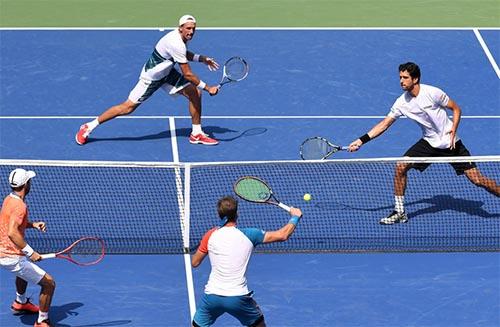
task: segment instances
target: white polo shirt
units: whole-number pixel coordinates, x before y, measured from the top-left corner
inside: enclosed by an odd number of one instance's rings
[[[143,67],[140,78],[153,81],[159,80],[166,77],[176,62],[179,63],[187,63],[188,61],[186,56],[187,52],[187,47],[183,40],[179,31],[176,29],[167,34],[159,40],[155,47],[154,51],[149,59]]]
[[[450,134],[446,134],[451,130],[453,123],[447,114],[446,109],[449,99],[448,95],[438,88],[429,85],[421,84],[419,94],[415,97],[409,92],[405,92],[396,100],[388,114],[392,118],[397,119],[403,115],[416,122],[421,128],[423,134],[423,138],[433,147],[442,149],[449,148],[451,144]],[[459,140],[458,134],[455,141]]]
[[[244,228],[240,229],[235,226],[224,227],[220,228],[214,228],[208,231],[203,237],[198,250],[204,253],[208,253],[212,269],[210,275],[209,279],[205,287],[205,293],[226,296],[239,296],[248,294],[249,292],[247,285],[246,274],[248,264],[253,250],[255,246],[262,243],[264,238],[265,231],[255,228]]]

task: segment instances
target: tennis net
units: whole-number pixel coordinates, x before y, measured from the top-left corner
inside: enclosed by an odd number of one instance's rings
[[[394,158],[353,160],[204,163],[140,163],[0,160],[0,176],[5,180],[0,189],[5,196],[10,191],[7,181],[8,172],[17,167],[35,170],[37,174],[27,201],[30,209],[30,219],[47,221],[48,233],[27,232],[27,237],[31,245],[40,252],[49,252],[61,249],[82,236],[98,236],[105,240],[108,253],[140,254],[157,253],[175,254],[195,250],[203,234],[219,222],[216,212],[216,202],[221,196],[234,194],[232,187],[237,178],[247,175],[257,176],[268,182],[279,199],[288,205],[300,207],[305,214],[293,236],[286,242],[269,244],[256,247],[259,252],[324,252],[475,251],[500,251],[500,203],[499,198],[474,185],[464,176],[457,176],[450,163],[475,162],[483,175],[500,182],[500,156],[459,158]],[[410,169],[405,203],[409,220],[406,224],[380,225],[379,220],[394,209],[393,182],[396,163],[403,162],[433,163],[423,173]],[[240,201],[238,225],[242,227],[256,227],[266,230],[277,230],[289,220],[288,213],[274,206],[256,204]],[[303,193],[312,193],[313,199],[309,202],[303,202]]]

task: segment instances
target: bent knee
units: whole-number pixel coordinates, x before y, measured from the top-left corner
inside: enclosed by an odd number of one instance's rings
[[[45,274],[45,275],[42,279],[39,284],[43,287],[49,289],[54,290],[56,287],[56,283],[52,276],[48,274]]]

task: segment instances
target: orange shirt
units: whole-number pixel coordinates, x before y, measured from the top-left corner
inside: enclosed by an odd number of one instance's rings
[[[22,199],[10,193],[4,200],[0,213],[0,257],[4,257],[12,255],[17,255],[22,256],[24,255],[18,247],[12,242],[8,236],[9,223],[11,219],[16,219],[19,224],[19,232],[24,236],[28,221],[28,210],[26,205]]]

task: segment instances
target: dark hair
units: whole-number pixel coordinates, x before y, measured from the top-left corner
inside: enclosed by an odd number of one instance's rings
[[[218,214],[221,219],[226,218],[230,221],[235,221],[237,217],[237,213],[238,203],[236,199],[231,196],[226,196],[218,200],[217,207]]]
[[[418,65],[412,62],[409,62],[399,65],[399,72],[407,71],[413,79],[418,78],[418,82],[416,83],[420,83],[421,74],[420,69]]]

